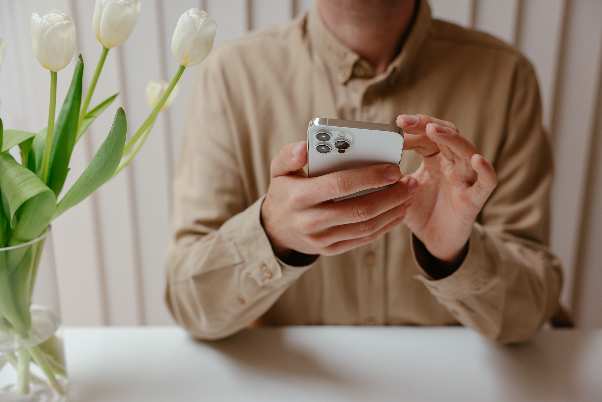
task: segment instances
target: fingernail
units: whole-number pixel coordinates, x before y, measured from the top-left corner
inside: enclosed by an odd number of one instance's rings
[[[446,127],[441,126],[437,125],[435,125],[435,129],[438,135],[439,134],[445,135],[450,134],[450,130]]]
[[[414,192],[417,189],[418,185],[418,181],[414,178],[413,177],[409,177],[407,181],[407,185],[410,191],[410,192]]]
[[[404,121],[406,125],[413,126],[417,124],[418,124],[419,120],[416,116],[409,115],[405,115],[403,118]]]
[[[391,166],[386,168],[384,175],[387,180],[393,182],[398,181],[401,175],[400,170],[398,166]]]

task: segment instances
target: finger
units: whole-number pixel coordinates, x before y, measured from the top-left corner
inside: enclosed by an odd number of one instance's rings
[[[424,157],[430,157],[434,156],[440,152],[438,145],[426,136],[426,129],[428,124],[432,123],[436,123],[454,130],[457,129],[453,123],[422,114],[412,115],[406,114],[402,114],[397,117],[396,122],[399,127],[403,129],[404,133],[404,149],[414,150]]]
[[[494,168],[490,162],[480,154],[476,154],[472,156],[470,163],[472,167],[477,174],[477,179],[472,189],[474,191],[474,195],[482,206],[497,186],[497,176]]]
[[[312,178],[307,181],[308,187],[306,193],[308,205],[316,205],[322,202],[354,194],[357,192],[386,186],[394,183],[400,180],[401,176],[399,166],[390,164],[382,164],[359,168],[340,171],[335,172]]]
[[[398,126],[404,130],[404,132],[412,134],[417,134],[426,135],[426,126],[430,123],[435,123],[448,128],[456,130],[456,126],[451,122],[443,120],[430,116],[422,114],[402,114],[397,117],[396,122]]]
[[[324,255],[335,255],[340,254],[365,245],[372,243],[385,234],[399,225],[403,220],[403,218],[398,218],[393,221],[389,223],[379,230],[371,235],[360,238],[349,240],[342,241],[331,245],[326,248],[321,254]]]
[[[427,126],[427,136],[439,145],[441,150],[445,154],[443,155],[450,158],[453,160],[458,159],[462,159],[469,163],[470,159],[477,151],[474,145],[469,140],[462,136],[460,134],[456,129],[452,129],[448,127],[442,126],[436,123],[429,123]],[[446,155],[443,148],[447,148],[453,155]]]
[[[419,154],[424,157],[431,157],[439,153],[439,149],[436,143],[435,143],[429,138],[425,135],[411,134],[406,133],[404,136],[404,150],[414,150]]]
[[[285,145],[271,162],[271,177],[275,177],[282,176],[297,172],[304,167],[307,162],[307,149],[305,140],[300,142],[292,143]]]
[[[336,226],[367,221],[400,205],[411,198],[412,198],[418,187],[418,183],[415,178],[408,176],[399,182],[385,189],[355,198],[344,200],[339,202],[322,204],[307,211],[308,226],[313,228],[312,233],[317,233],[328,228]]]
[[[336,226],[328,229],[316,235],[312,235],[312,239],[319,244],[328,246],[342,241],[365,237],[372,235],[390,223],[398,219],[403,218],[408,207],[407,202],[385,212],[369,220],[362,222]]]

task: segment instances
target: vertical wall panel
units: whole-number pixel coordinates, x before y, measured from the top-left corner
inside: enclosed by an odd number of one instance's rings
[[[218,23],[219,27],[216,39],[216,45],[225,41],[234,39],[239,37],[246,32],[248,19],[247,10],[247,0],[230,0],[226,2],[222,0],[207,0],[207,7],[208,11]]]
[[[166,252],[169,236],[168,209],[168,197],[170,193],[168,186],[168,157],[165,142],[165,132],[164,115],[160,115],[148,140],[131,167],[129,173],[134,185],[133,200],[138,252],[141,264],[141,278],[138,278],[145,316],[142,321],[149,324],[163,324],[171,322],[169,315],[163,301]],[[151,111],[145,100],[145,89],[149,80],[162,78],[161,59],[163,53],[159,36],[164,33],[158,31],[159,19],[157,1],[145,1],[137,26],[130,38],[120,50],[123,66],[123,87],[126,93],[125,102],[129,120],[129,132],[131,136]]]
[[[15,34],[19,29],[20,21],[14,17],[16,14],[16,4],[12,2],[0,3],[0,36],[4,41],[3,60],[0,66],[0,116],[3,118],[4,128],[31,127],[31,116],[32,111],[27,107],[26,96],[29,92],[30,87],[25,74],[19,73],[25,69],[24,64],[26,49],[23,48],[21,42]],[[31,52],[26,54],[30,56]]]
[[[569,19],[567,24],[566,48],[563,60],[563,74],[560,78],[561,85],[558,92],[561,102],[555,119],[556,123],[554,128],[555,136],[556,173],[553,197],[553,214],[554,218],[552,244],[553,248],[562,258],[568,272],[564,294],[564,300],[570,301],[573,288],[573,271],[576,267],[576,254],[581,214],[582,198],[590,195],[584,185],[587,172],[589,149],[595,115],[595,98],[598,88],[599,70],[602,59],[601,49],[602,25],[599,20],[602,13],[602,2],[590,0],[578,0],[570,2]]]
[[[474,0],[457,0],[453,1],[445,0],[430,0],[433,14],[435,17],[456,23],[463,26],[470,26],[472,23]]]
[[[132,214],[129,201],[130,193],[126,173],[123,173],[104,186],[92,197],[101,218],[95,222],[97,235],[99,239],[96,253],[105,275],[107,296],[105,296],[109,324],[126,325],[135,325],[140,323],[140,310],[136,272],[137,272]],[[72,0],[77,22],[79,47],[86,63],[85,76],[85,89],[87,89],[101,50],[101,45],[97,42],[92,26],[92,18],[94,7],[94,2]],[[119,78],[118,51],[111,50],[107,59],[91,104],[90,109],[99,102],[116,92],[120,92]],[[94,122],[86,135],[91,144],[92,153],[98,149],[108,133],[117,108],[123,104],[123,97],[118,97],[110,108]]]
[[[495,0],[478,0],[476,4],[475,17],[475,28],[487,32],[496,36],[511,44],[515,42],[516,26],[519,8],[519,0],[507,0],[503,1]]]
[[[519,29],[518,46],[529,58],[534,63],[539,79],[542,93],[544,110],[544,121],[547,127],[550,127],[554,92],[556,84],[564,10],[565,0],[531,0],[522,2],[521,20]]]
[[[602,163],[600,156],[602,156],[602,64],[599,68],[599,84],[597,98],[597,109],[594,136],[592,140],[592,146],[589,153],[590,159],[590,168],[583,205],[584,209],[584,215],[581,220],[583,226],[579,242],[579,249],[582,254],[577,260],[580,270],[575,277],[576,283],[575,305],[577,310],[577,321],[580,326],[587,328],[602,328],[602,293],[599,289],[602,285],[602,247],[600,247],[602,236]]]

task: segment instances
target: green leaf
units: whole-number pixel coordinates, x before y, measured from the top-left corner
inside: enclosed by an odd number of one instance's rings
[[[6,202],[2,202],[3,196],[0,188],[0,248],[5,247],[8,243],[9,239],[10,225],[7,212],[5,212],[3,205]]]
[[[41,235],[48,226],[54,214],[56,207],[56,198],[53,192],[31,171],[17,163],[9,153],[0,154],[0,186],[5,204],[5,209],[10,226],[13,230],[9,244],[17,244],[31,240]]]
[[[22,143],[34,137],[37,133],[12,129],[4,130],[4,134],[0,136],[2,142],[0,152],[4,152],[9,150],[13,147]]]
[[[53,335],[44,342],[37,346],[46,356],[54,371],[58,374],[62,376],[66,375],[65,353],[64,351],[63,342],[55,335]]]
[[[127,126],[126,116],[123,108],[119,108],[116,113],[110,132],[105,140],[88,166],[62,199],[59,203],[55,215],[56,217],[83,200],[111,178],[120,162],[126,138]]]
[[[46,141],[47,133],[47,126],[45,128],[39,131],[34,138],[32,145],[32,153],[29,157],[28,166],[30,170],[38,172],[41,168],[41,164],[42,162],[44,149]]]
[[[3,152],[4,152],[4,147],[3,130],[3,123],[1,118],[0,120],[0,153]]]
[[[33,169],[29,168],[29,164],[30,156],[32,156],[32,149],[34,137],[31,138],[19,144],[20,156],[21,164],[29,169],[36,172],[35,166],[34,164]]]
[[[67,177],[69,164],[75,144],[77,134],[82,93],[82,84],[83,70],[84,66],[82,57],[80,55],[78,63],[74,71],[69,90],[64,101],[56,123],[51,152],[50,161],[49,174],[47,183],[57,196],[61,191]]]
[[[80,138],[87,130],[97,117],[101,115],[113,102],[120,93],[115,93],[115,94],[107,98],[96,106],[85,115],[80,124],[78,130],[76,141],[77,142]]]
[[[14,287],[7,253],[0,253],[0,318],[6,319],[10,324],[15,332],[21,336],[26,338],[29,328],[30,318],[28,314],[20,309]]]

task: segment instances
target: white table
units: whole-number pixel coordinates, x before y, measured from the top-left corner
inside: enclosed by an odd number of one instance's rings
[[[544,331],[528,344],[511,347],[496,345],[463,328],[327,327],[292,327],[280,329],[256,329],[247,331],[227,340],[209,343],[195,342],[178,328],[66,329],[67,354],[73,402],[114,402],[275,401],[282,402],[305,401],[416,401],[545,401],[602,402],[602,332]]]

